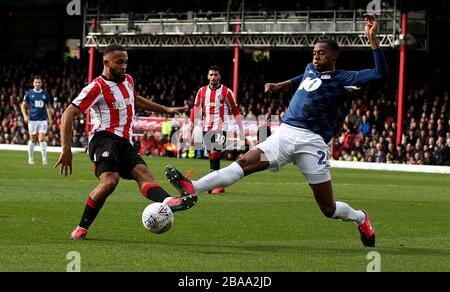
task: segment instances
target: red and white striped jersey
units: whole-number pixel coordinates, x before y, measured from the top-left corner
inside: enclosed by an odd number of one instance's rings
[[[183,138],[185,140],[190,140],[188,139],[192,136],[190,124],[189,122],[185,122],[182,127],[181,130],[181,138]]]
[[[90,128],[90,140],[96,132],[107,131],[125,139],[132,143],[133,123],[135,112],[135,100],[137,94],[134,88],[134,83],[132,77],[126,74],[124,82],[117,82],[109,80],[101,76],[98,77],[82,90],[78,97],[71,102],[82,111],[86,113],[90,110],[91,125]]]
[[[203,131],[226,131],[226,115],[228,115],[230,111],[235,117],[239,114],[239,110],[235,101],[233,92],[230,89],[223,85],[215,89],[211,89],[208,85],[199,89],[195,101],[195,106],[203,108],[202,109]]]

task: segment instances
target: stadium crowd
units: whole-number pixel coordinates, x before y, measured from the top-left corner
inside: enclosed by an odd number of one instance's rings
[[[397,125],[396,121],[397,111],[397,104],[382,94],[369,100],[365,94],[363,98],[351,100],[349,107],[343,122],[334,140],[333,149],[333,158],[338,160],[370,162],[437,165],[450,165],[450,130],[449,114],[448,105],[449,101],[448,92],[443,92],[442,96],[430,96],[424,89],[421,90],[411,90],[406,97],[406,114],[403,121],[403,137],[399,144],[396,140]]]
[[[385,88],[375,90],[371,87],[361,90],[352,97],[340,114],[341,122],[332,144],[332,157],[337,160],[394,163],[438,165],[450,165],[450,132],[449,99],[446,83],[436,84],[425,83],[407,92],[403,125],[404,133],[402,141],[396,141],[397,119],[397,104],[391,90]],[[22,61],[18,60],[2,61],[0,72],[0,144],[26,144],[28,139],[28,131],[21,112],[20,107],[25,92],[31,89],[33,75],[41,75],[44,87],[53,97],[53,124],[48,133],[48,146],[59,146],[61,117],[64,110],[87,83],[87,64],[77,60],[71,60],[65,63],[57,63],[45,59],[38,61]],[[139,62],[130,62],[129,71],[134,77],[138,92],[146,98],[168,106],[184,105],[193,106],[196,90],[207,83],[205,68],[216,63],[217,59],[214,55],[199,62],[196,56],[182,56],[183,60],[194,60],[181,62],[179,58],[164,57],[162,55],[155,58],[139,58]],[[265,82],[280,81],[285,80],[286,76],[293,77],[299,71],[293,68],[291,72],[286,72],[286,67],[274,62],[257,62],[246,60],[241,73],[238,96],[241,113],[247,118],[276,115],[282,118],[288,106],[291,92],[281,92],[275,96],[265,96],[262,89]],[[161,133],[147,131],[139,141],[144,153],[150,155],[166,155],[168,151]],[[88,142],[85,127],[85,117],[81,115],[74,121],[73,138],[73,147],[86,147]],[[226,85],[230,85],[232,69],[225,65],[222,81]],[[137,112],[141,116],[149,116],[153,113]]]

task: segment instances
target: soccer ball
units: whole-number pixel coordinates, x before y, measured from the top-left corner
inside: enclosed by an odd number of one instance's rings
[[[171,227],[174,221],[174,216],[172,210],[165,204],[156,202],[147,206],[144,210],[142,214],[142,222],[145,229],[153,233],[160,234],[168,231]]]

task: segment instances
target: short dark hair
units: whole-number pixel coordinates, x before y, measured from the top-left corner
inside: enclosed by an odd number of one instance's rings
[[[215,71],[219,71],[217,72],[221,73],[220,67],[216,65],[213,65],[208,68],[208,73],[210,70]]]
[[[42,79],[40,75],[37,75],[33,76],[33,81],[36,80],[41,80],[42,82]]]
[[[109,54],[114,53],[116,51],[126,51],[126,49],[122,46],[118,44],[110,44],[104,49],[103,56],[105,56]]]
[[[337,53],[339,53],[340,49],[339,46],[334,40],[330,39],[323,39],[316,42],[319,43],[323,43],[327,44],[328,47],[333,51]]]

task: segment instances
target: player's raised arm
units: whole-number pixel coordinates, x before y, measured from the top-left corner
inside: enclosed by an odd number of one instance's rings
[[[187,111],[188,107],[187,106],[183,107],[167,107],[154,102],[148,100],[141,96],[137,96],[136,99],[135,105],[139,108],[150,111],[166,114],[180,114]]]
[[[358,71],[342,71],[339,77],[344,85],[351,86],[361,86],[365,85],[371,81],[384,78],[388,76],[389,71],[386,59],[381,48],[380,48],[378,40],[376,36],[376,31],[378,26],[378,22],[375,16],[370,14],[364,14],[365,18],[367,22],[365,27],[365,31],[370,42],[373,53],[375,68]]]
[[[365,30],[367,36],[371,45],[372,49],[378,49],[380,48],[378,40],[376,36],[376,32],[378,27],[378,22],[375,16],[371,14],[366,13],[364,16],[366,21]]]

